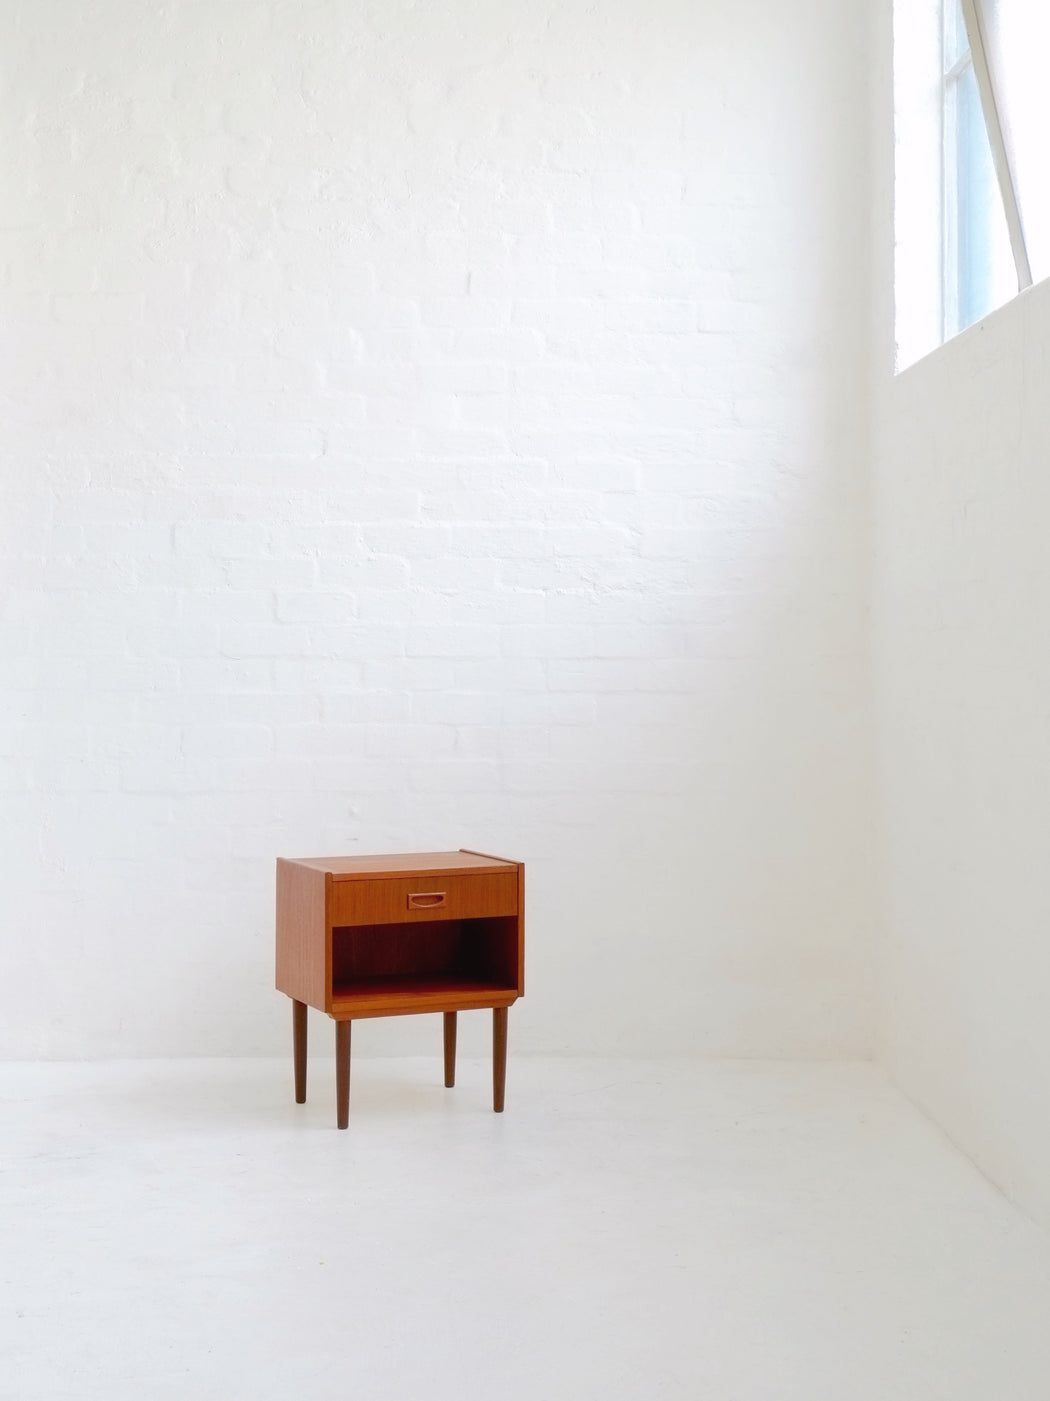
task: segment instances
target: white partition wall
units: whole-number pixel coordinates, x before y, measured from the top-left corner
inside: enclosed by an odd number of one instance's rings
[[[894,378],[892,374],[891,206],[888,198],[890,83],[888,4],[877,33],[875,221],[881,331],[877,341],[873,482],[875,575],[873,609],[884,930],[882,1055],[900,1085],[998,1185],[1040,1220],[1050,1221],[1050,1038],[1046,1013],[1050,949],[1050,863],[1045,855],[1050,822],[1050,655],[1046,643],[1050,604],[1047,540],[1050,535],[1050,285],[1037,286]]]

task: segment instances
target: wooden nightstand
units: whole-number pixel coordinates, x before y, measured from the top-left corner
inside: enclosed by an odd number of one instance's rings
[[[306,1102],[307,1006],[326,1012],[336,1023],[337,1125],[346,1129],[349,1115],[350,1025],[353,1019],[426,1012],[443,1012],[445,1086],[454,1085],[457,1011],[478,1008],[493,1008],[493,1108],[504,1110],[508,1008],[524,991],[524,864],[463,850],[402,855],[277,859],[276,988],[292,998],[295,1093],[297,1103]]]

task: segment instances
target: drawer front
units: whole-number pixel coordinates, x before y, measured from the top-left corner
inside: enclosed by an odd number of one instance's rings
[[[329,919],[334,926],[406,923],[512,915],[517,913],[517,870],[511,870],[456,876],[437,876],[333,882],[330,888]]]

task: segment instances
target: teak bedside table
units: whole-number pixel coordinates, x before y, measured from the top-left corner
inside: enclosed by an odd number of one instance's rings
[[[465,850],[401,855],[278,859],[276,887],[276,988],[292,998],[295,1102],[306,1102],[307,1006],[326,1012],[336,1023],[337,1125],[344,1130],[349,1120],[350,1026],[353,1019],[426,1012],[443,1012],[445,1086],[454,1085],[457,1011],[478,1008],[493,1008],[493,1108],[498,1113],[504,1109],[508,1008],[524,991],[524,864]]]

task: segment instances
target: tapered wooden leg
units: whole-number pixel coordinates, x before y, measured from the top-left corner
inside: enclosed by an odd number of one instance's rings
[[[453,1088],[455,1081],[456,1043],[457,1031],[457,1013],[453,1011],[444,1013],[444,1083],[446,1088]]]
[[[336,1021],[336,1079],[337,1125],[338,1129],[347,1129],[349,1119],[350,1066],[351,1038],[351,1022],[347,1020]]]
[[[293,1047],[295,1100],[299,1105],[306,1102],[307,1056],[307,1004],[292,998],[293,1026]]]
[[[506,1071],[508,1008],[493,1008],[493,1104],[494,1112],[503,1112],[504,1106]]]

